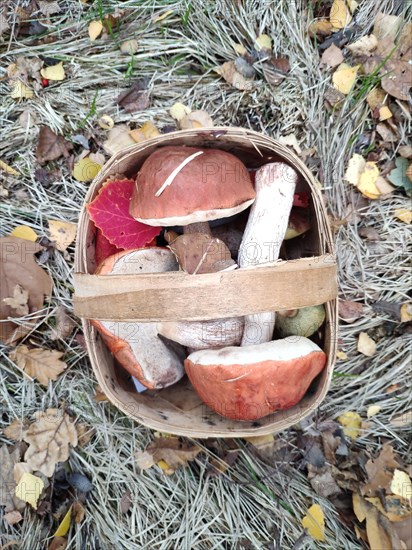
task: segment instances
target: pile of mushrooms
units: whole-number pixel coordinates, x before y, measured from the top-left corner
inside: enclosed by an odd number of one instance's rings
[[[145,224],[165,227],[163,234],[167,246],[126,251],[106,259],[98,268],[99,274],[132,273],[155,273],[181,269],[193,275],[255,266],[277,260],[284,240],[301,234],[310,229],[306,219],[290,215],[298,176],[293,168],[282,162],[268,163],[257,169],[254,186],[248,168],[235,156],[222,150],[179,146],[169,146],[158,149],[147,158],[137,176],[129,213],[137,220]],[[302,399],[314,379],[326,365],[326,355],[316,343],[308,338],[324,323],[325,313],[323,305],[297,310],[283,311],[276,315],[271,311],[243,317],[197,322],[130,323],[93,321],[109,348],[118,360],[144,388],[159,389],[175,383],[187,374],[194,388],[205,403],[222,416],[237,420],[255,420],[277,410],[290,408]],[[227,238],[229,224],[236,225],[236,219],[244,219],[244,232],[237,227],[227,243],[219,237]]]

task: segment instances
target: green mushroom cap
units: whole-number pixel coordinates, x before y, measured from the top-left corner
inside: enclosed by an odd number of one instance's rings
[[[276,317],[276,328],[281,338],[294,335],[308,337],[309,337],[315,333],[323,323],[325,319],[325,309],[323,305],[318,305],[302,308],[297,310],[281,311],[277,312]]]

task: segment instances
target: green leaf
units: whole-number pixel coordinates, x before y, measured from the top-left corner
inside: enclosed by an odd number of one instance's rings
[[[398,157],[395,162],[396,162],[396,168],[392,170],[388,176],[388,180],[394,185],[398,187],[402,187],[410,198],[412,195],[412,183],[406,173],[409,166],[409,162],[406,158]]]

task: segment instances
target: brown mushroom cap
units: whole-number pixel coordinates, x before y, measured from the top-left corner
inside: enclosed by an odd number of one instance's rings
[[[138,323],[90,320],[99,332],[110,350],[122,366],[133,376],[146,387],[152,389],[167,387],[182,378],[184,374],[183,363],[183,347],[181,356],[165,344],[158,336],[156,323]],[[96,274],[131,274],[164,272],[177,270],[177,264],[173,254],[168,248],[154,247],[126,251],[113,255],[102,262],[97,269]],[[180,347],[176,343],[176,348]]]
[[[254,202],[255,193],[250,176],[244,164],[235,156],[222,150],[179,146],[169,146],[157,150],[146,159],[138,174],[131,202],[130,213],[137,220],[150,225],[159,226],[187,225],[193,223],[229,217],[244,210]],[[187,160],[180,171],[179,167]]]
[[[326,354],[313,342],[307,338],[294,336],[281,340],[277,340],[261,344],[242,347],[228,347],[218,350],[203,350],[192,353],[185,361],[185,368],[190,380],[196,391],[204,402],[220,415],[236,420],[255,420],[263,417],[274,411],[288,409],[300,401],[314,378],[322,371],[326,362]]]

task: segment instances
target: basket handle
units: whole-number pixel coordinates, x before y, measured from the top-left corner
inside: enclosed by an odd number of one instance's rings
[[[234,317],[267,311],[276,311],[280,309],[289,309],[321,304],[337,297],[337,272],[335,258],[331,254],[323,256],[286,261],[278,261],[273,264],[207,274],[191,275],[181,272],[129,275],[95,275],[78,273],[74,275],[75,286],[74,311],[79,317],[104,320],[145,322],[182,320],[197,321]]]

